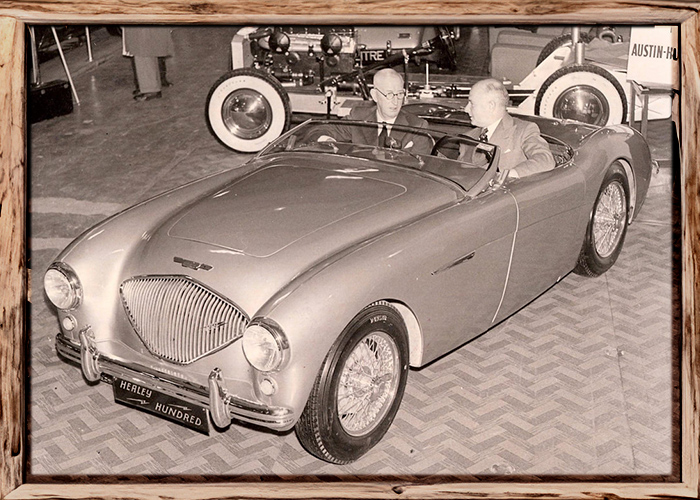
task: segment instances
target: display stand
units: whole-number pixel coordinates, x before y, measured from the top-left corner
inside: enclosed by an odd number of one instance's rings
[[[77,93],[70,73],[60,41],[54,26],[51,27],[51,28],[59,53],[60,57],[70,85],[76,104],[80,105],[80,101]]]
[[[647,139],[649,106],[649,97],[661,95],[673,95],[673,90],[667,87],[659,87],[655,88],[643,85],[633,80],[630,80],[630,86],[631,90],[630,95],[629,125],[636,129],[636,100],[638,97],[642,99],[642,111],[641,124],[639,130],[642,135]]]

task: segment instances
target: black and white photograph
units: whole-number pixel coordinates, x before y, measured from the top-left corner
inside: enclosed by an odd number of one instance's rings
[[[679,89],[679,26],[659,25],[289,25],[190,26],[159,24],[27,25],[28,257],[31,279],[27,396],[28,474],[40,482],[42,477],[148,476],[307,477],[632,478],[655,482],[680,481],[681,234],[677,108]]]

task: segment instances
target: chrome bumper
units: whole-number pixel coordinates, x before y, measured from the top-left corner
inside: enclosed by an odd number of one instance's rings
[[[203,386],[172,377],[143,366],[121,362],[106,357],[97,350],[92,333],[89,327],[80,332],[81,343],[74,342],[61,333],[56,335],[56,349],[59,355],[80,365],[86,380],[94,382],[99,380],[112,384],[115,379],[123,379],[189,402],[207,407],[213,422],[219,429],[230,425],[232,418],[273,429],[286,430],[292,426],[295,420],[292,409],[283,407],[269,407],[229,395],[223,385],[222,371],[217,368],[212,371],[208,378],[208,386]]]

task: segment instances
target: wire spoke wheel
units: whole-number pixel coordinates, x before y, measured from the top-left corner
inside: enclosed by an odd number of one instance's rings
[[[342,369],[337,397],[338,417],[344,430],[353,437],[363,435],[374,429],[387,413],[396,395],[400,373],[399,366],[399,354],[397,345],[389,336],[382,332],[373,332],[362,340],[352,351]]]
[[[624,169],[619,162],[614,162],[608,169],[598,193],[595,203],[592,208],[591,214],[586,233],[574,272],[586,276],[598,276],[610,269],[617,259],[623,246],[629,219],[629,182]]]
[[[409,358],[407,330],[402,317],[395,308],[382,300],[367,307],[355,316],[331,347],[320,369],[305,407],[295,427],[296,433],[302,445],[312,454],[331,463],[342,464],[353,462],[366,453],[380,441],[391,425],[402,400],[407,378]]]
[[[603,258],[609,257],[617,247],[622,236],[627,217],[627,204],[625,191],[620,182],[611,182],[600,195],[600,199],[593,217],[593,235],[596,252]]]

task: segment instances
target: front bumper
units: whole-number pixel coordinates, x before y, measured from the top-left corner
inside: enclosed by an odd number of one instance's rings
[[[122,379],[151,388],[162,393],[208,408],[213,422],[218,427],[223,428],[230,424],[232,418],[277,430],[288,430],[296,420],[292,409],[284,407],[270,407],[236,397],[227,393],[223,385],[223,376],[221,370],[215,369],[210,373],[207,386],[200,385],[169,376],[140,365],[127,363],[107,358],[97,350],[89,327],[80,332],[81,342],[76,342],[68,338],[62,333],[56,335],[56,348],[59,355],[66,359],[80,364],[84,375],[89,382],[99,380],[112,384],[115,379]]]

